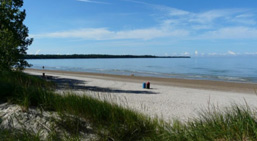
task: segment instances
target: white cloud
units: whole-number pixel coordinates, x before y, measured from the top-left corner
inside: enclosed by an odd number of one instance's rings
[[[256,28],[240,27],[225,27],[227,28],[222,28],[217,30],[211,31],[209,31],[199,36],[198,39],[200,38],[201,39],[257,39],[257,30]]]
[[[215,56],[219,54],[216,53],[208,53],[209,56]]]
[[[194,22],[202,24],[206,24],[215,22],[215,20],[220,19],[224,20],[223,21],[229,18],[230,17],[234,17],[234,16],[239,14],[245,11],[242,9],[223,9],[219,10],[219,9],[217,10],[211,10],[200,13],[191,13],[189,18],[188,16],[188,21],[190,22]]]
[[[183,22],[187,24],[205,25],[214,24],[234,23],[237,23],[242,24],[242,21],[245,21],[246,23],[250,21],[252,22],[255,21],[255,16],[251,13],[246,9],[218,9],[201,12],[191,12],[173,8],[170,8],[168,12],[171,17],[167,17],[167,19],[174,19],[174,16],[176,16],[176,20]],[[219,20],[223,22],[221,22],[217,21]]]
[[[237,53],[233,51],[229,51],[225,53],[208,53],[204,54],[204,53],[199,54],[199,55],[204,56],[217,56],[215,57],[224,56],[237,56],[252,55],[257,55],[257,52],[249,52],[241,53]]]
[[[158,5],[145,2],[135,1],[131,0],[131,1],[127,0],[127,1],[145,5],[149,7],[149,6],[162,12],[164,11],[165,13],[161,15],[157,14],[158,16],[158,21],[162,27],[169,28],[175,30],[180,30],[186,31],[190,34],[187,39],[199,40],[200,39],[252,39],[257,40],[257,23],[256,19],[257,17],[256,12],[252,9],[237,8],[223,9],[217,9],[209,10],[198,12],[194,12],[190,11],[162,5]]]
[[[35,54],[35,55],[40,54],[38,53],[42,50],[37,50]]]
[[[230,18],[228,19],[232,22],[239,23],[246,25],[255,25],[257,22],[254,15],[252,14],[247,13],[245,14],[240,14],[235,16],[235,17]]]
[[[37,38],[77,38],[89,40],[108,40],[127,39],[137,39],[148,40],[156,38],[167,37],[181,37],[186,36],[190,33],[184,30],[171,30],[163,28],[158,28],[160,29],[154,28],[138,29],[132,30],[112,31],[105,28],[84,28],[86,29],[82,29],[74,30],[57,32],[41,34],[37,34],[31,35],[32,37]]]
[[[150,6],[154,9],[157,9],[161,11],[165,11],[166,13],[167,14],[163,15],[165,20],[163,21],[172,20],[174,24],[175,23],[176,23],[180,25],[182,24],[183,25],[188,24],[186,25],[193,24],[210,24],[214,22],[216,21],[214,20],[220,19],[227,22],[231,22],[230,19],[235,18],[245,18],[246,21],[249,21],[249,19],[255,20],[254,17],[255,19],[254,13],[253,15],[249,9],[230,8],[232,9],[216,9],[205,11],[199,12],[195,12],[187,11],[185,10],[167,6],[161,5],[152,4],[144,2],[136,1],[131,0],[130,2],[133,2]],[[128,1],[130,0],[126,0]]]
[[[205,38],[228,39],[226,38],[235,39],[244,38],[244,39],[248,38],[252,39],[256,38],[257,34],[257,25],[256,16],[250,10],[244,9],[220,9],[212,10],[201,12],[191,12],[173,8],[169,8],[165,7],[166,10],[169,16],[167,16],[161,21],[163,26],[170,27],[174,29],[181,29],[186,30],[190,33],[194,33],[194,35],[190,35],[195,39],[195,34],[196,35],[202,38],[207,39]]]
[[[198,55],[198,51],[196,49],[195,54],[196,55]]]
[[[172,8],[170,8],[169,11],[169,15],[172,16],[183,16],[191,14],[190,13],[190,12],[178,9]]]
[[[191,29],[192,28],[194,30],[204,30],[211,29],[213,27],[210,25],[192,25]]]
[[[66,31],[56,32],[41,34],[32,35],[32,37],[37,38],[77,38],[90,39],[99,40],[107,37],[113,33],[109,31],[104,28],[88,28],[86,29],[72,30]]]
[[[232,51],[228,51],[228,54],[231,55],[238,55],[236,53]]]
[[[107,40],[130,39],[134,39],[149,40],[159,38],[166,38],[171,37],[172,39],[176,39],[181,40],[182,38],[188,40],[218,39],[250,39],[257,40],[257,28],[256,15],[249,10],[245,9],[221,9],[211,10],[200,12],[192,12],[180,9],[164,6],[159,5],[155,5],[139,1],[127,0],[129,2],[133,2],[150,6],[162,11],[165,11],[166,13],[161,20],[159,25],[154,26],[150,28],[127,30],[114,31],[107,28],[87,28],[71,30],[53,32],[49,33],[37,34],[32,35],[33,37],[38,38],[73,38],[87,40]],[[79,1],[91,3],[105,3],[100,1],[90,0],[76,0]]]
[[[200,12],[192,12],[174,8],[170,7],[163,6],[164,7],[160,8],[162,6],[157,5],[155,6],[159,9],[163,11],[165,10],[168,14],[169,15],[165,17],[166,19],[164,20],[176,20],[179,24],[183,23],[184,24],[210,24],[215,22],[215,20],[219,19],[223,21],[224,22],[232,22],[229,20],[233,19],[238,18],[236,19],[242,18],[248,21],[251,19],[254,20],[254,16],[250,16],[253,15],[247,11],[249,10],[243,9],[218,9]]]
[[[257,52],[245,52],[247,53],[243,53],[246,55],[257,55]]]
[[[77,0],[77,1],[90,3],[103,4],[108,4],[110,3],[97,1],[91,0]]]
[[[233,51],[230,50],[226,53],[214,53],[216,52],[212,53],[202,54],[202,56],[229,56],[242,55],[250,55],[245,53],[243,54],[239,54]]]
[[[186,55],[186,56],[191,54],[187,52],[185,52],[184,55]]]
[[[127,30],[113,31],[106,28],[88,28],[72,30],[55,32],[39,34],[34,34],[30,35],[31,37],[36,38],[68,38],[90,40],[113,40],[130,39],[134,39],[149,40],[159,38],[166,38],[170,37],[174,39],[180,39],[178,40],[184,39],[191,40],[214,39],[251,39],[256,40],[257,38],[257,28],[239,27],[230,27],[222,28],[215,30],[208,30],[202,33],[197,33],[196,35],[192,35],[193,31],[188,30],[184,29],[178,29],[166,26],[166,27],[162,26],[164,27],[154,28],[137,29],[131,30]]]

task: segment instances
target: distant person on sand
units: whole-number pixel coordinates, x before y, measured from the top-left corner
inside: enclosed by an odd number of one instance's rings
[[[43,72],[42,75],[44,79],[45,77],[45,73]],[[44,70],[45,67],[43,65],[42,68]]]

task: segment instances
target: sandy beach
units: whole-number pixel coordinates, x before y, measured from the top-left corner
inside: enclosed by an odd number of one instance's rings
[[[125,76],[105,74],[61,71],[26,69],[24,72],[35,75],[40,75],[44,72],[48,78],[60,84],[58,91],[72,91],[80,95],[86,94],[91,96],[105,98],[111,101],[136,110],[152,117],[157,116],[167,121],[176,118],[180,120],[187,120],[191,118],[197,117],[199,112],[204,109],[209,109],[214,105],[220,108],[231,106],[231,104],[247,104],[252,107],[257,107],[257,96],[255,91],[257,90],[257,84],[227,82],[203,80],[192,80],[168,78],[143,77],[137,76]],[[148,81],[151,82],[151,89],[142,89],[142,83]]]

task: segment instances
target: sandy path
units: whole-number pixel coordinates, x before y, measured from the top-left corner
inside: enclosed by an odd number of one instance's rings
[[[147,79],[143,77],[134,77],[127,79],[124,77],[104,75],[96,75],[98,74],[91,75],[87,73],[70,73],[58,71],[45,71],[47,75],[54,76],[55,81],[59,82],[65,88],[69,88],[79,94],[87,94],[95,96],[105,97],[124,106],[127,106],[136,110],[144,113],[153,117],[156,116],[161,117],[167,121],[176,118],[183,120],[197,116],[199,111],[207,108],[214,104],[223,107],[229,106],[234,103],[241,104],[245,104],[245,102],[252,107],[257,107],[257,97],[254,93],[254,89],[249,89],[256,86],[256,84],[227,83],[227,87],[223,86],[220,90],[218,86],[225,82],[214,82],[217,84],[212,87],[207,87],[198,82],[200,81],[190,80],[192,84],[188,84],[177,86],[178,83],[171,84],[168,82],[155,80],[151,81],[151,89],[142,89],[142,82]],[[30,70],[24,71],[31,74],[42,74],[42,71]],[[153,78],[146,78],[149,80]]]

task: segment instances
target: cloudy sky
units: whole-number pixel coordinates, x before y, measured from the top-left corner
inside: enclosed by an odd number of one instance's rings
[[[237,55],[250,55],[257,54],[257,0],[161,0],[66,0],[24,0],[24,7],[27,13],[25,24],[29,27],[31,37],[35,38],[33,43],[28,50],[28,54],[126,54],[141,55],[145,54],[154,55],[182,55],[203,56],[228,55],[232,56]]]

